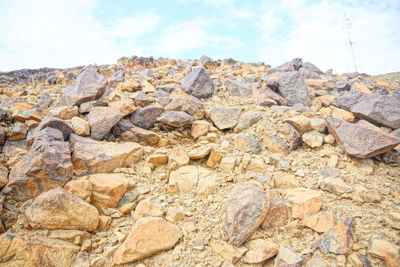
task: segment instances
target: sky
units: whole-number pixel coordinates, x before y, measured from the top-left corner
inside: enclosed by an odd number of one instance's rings
[[[299,0],[160,0],[1,0],[0,19],[0,72],[26,68],[52,67],[57,68],[91,64],[104,64],[115,63],[118,58],[125,56],[142,56],[165,57],[177,59],[193,59],[205,55],[215,59],[231,58],[246,62],[264,62],[273,66],[279,65],[296,57],[300,57],[314,64],[324,71],[332,68],[335,73],[358,71],[373,74],[400,71],[400,0],[339,0],[333,1]],[[352,46],[348,45],[351,38]]]

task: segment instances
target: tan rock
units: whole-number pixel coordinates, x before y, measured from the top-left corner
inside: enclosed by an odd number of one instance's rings
[[[303,115],[297,115],[285,121],[287,122],[295,127],[295,128],[300,135],[302,135],[307,132],[312,130],[311,125],[310,118],[307,117]]]
[[[160,136],[154,132],[149,130],[143,129],[139,127],[133,126],[135,127],[130,128],[129,131],[131,133],[140,141],[144,141],[147,144],[152,146],[157,145],[160,139]]]
[[[254,264],[261,263],[273,257],[278,254],[279,246],[277,244],[267,240],[263,239],[254,239],[256,240],[251,240],[246,243],[245,246],[249,249],[243,258],[244,263]]]
[[[330,116],[349,122],[354,122],[355,118],[353,114],[353,113],[350,112],[343,109],[337,108],[335,107],[332,112],[332,115]]]
[[[90,126],[89,122],[79,117],[73,117],[71,120],[71,124],[73,129],[75,133],[81,136],[86,136],[90,135]]]
[[[322,200],[322,193],[319,191],[311,190],[304,188],[298,188],[292,189],[287,191],[287,198],[291,205],[292,211],[292,216],[295,220],[297,218],[302,219],[307,216],[313,215],[319,211],[321,206]]]
[[[298,180],[294,175],[290,174],[275,174],[272,179],[273,183],[273,186],[278,189],[287,189],[296,188],[300,186]]]
[[[207,164],[207,166],[211,168],[215,168],[217,164],[221,161],[222,157],[222,153],[218,151],[215,150],[211,151],[211,152],[206,164]]]
[[[304,143],[308,145],[309,147],[314,148],[321,147],[324,141],[324,135],[318,132],[319,131],[312,130],[314,131],[307,132],[302,135],[302,139]]]
[[[70,229],[92,231],[96,229],[99,219],[99,214],[96,208],[70,193],[62,189],[58,188],[59,189],[53,189],[42,194],[35,199],[30,207],[26,211],[26,217],[32,227],[42,229]]]
[[[178,208],[174,207],[169,207],[167,211],[165,219],[168,221],[173,223],[177,223],[181,221],[185,218],[185,214]]]
[[[400,247],[387,241],[378,239],[373,239],[371,243],[371,248],[370,246],[369,253],[373,256],[385,260],[387,266],[390,267],[394,267],[399,266],[400,262]]]
[[[210,118],[217,128],[221,130],[230,129],[234,128],[237,124],[241,113],[241,110],[238,108],[224,107],[214,107],[210,112]]]
[[[291,214],[291,210],[289,206],[283,201],[279,199],[275,199],[273,197],[270,202],[269,212],[266,217],[261,226],[262,229],[267,230],[270,228],[283,226],[287,224],[289,222]]]
[[[108,208],[115,208],[118,204],[125,192],[127,188],[127,181],[124,175],[119,173],[107,174],[99,173],[101,174],[94,174],[89,176],[88,179],[92,185],[93,191],[90,203],[96,207],[100,210]]]
[[[87,202],[90,202],[90,198],[92,194],[92,184],[87,180],[73,180],[69,182],[64,186],[65,190],[71,193],[77,197]]]
[[[388,222],[391,227],[395,229],[400,229],[400,213],[398,212],[390,212],[388,215],[389,222],[388,220]]]
[[[190,160],[194,160],[201,159],[207,157],[210,153],[212,149],[212,147],[210,146],[203,146],[196,149],[191,150],[188,154]]]
[[[207,134],[209,130],[211,124],[206,121],[200,120],[195,120],[197,121],[193,121],[190,134],[195,139],[196,139]]]
[[[262,137],[261,141],[264,146],[265,146],[267,150],[273,153],[287,154],[289,150],[288,146],[278,137],[268,134],[263,134]],[[297,145],[296,145],[293,146],[293,150],[294,148],[294,146],[296,146],[297,149]],[[301,143],[301,138],[300,141]]]
[[[8,139],[12,141],[17,141],[22,140],[26,138],[28,129],[27,128],[26,124],[20,122],[16,122],[12,130]]]
[[[215,193],[217,188],[218,183],[218,179],[215,177],[211,175],[203,177],[200,177],[198,181],[198,185],[197,196],[201,197],[206,198],[210,195]]]
[[[98,225],[97,230],[101,232],[104,231],[106,231],[110,225],[112,221],[111,217],[110,216],[100,215],[99,217],[99,221]]]
[[[353,191],[352,187],[347,184],[341,179],[339,178],[330,177],[323,179],[320,183],[320,188],[325,191],[338,195],[341,195],[346,193],[350,193]]]
[[[275,262],[274,267],[289,267],[287,266],[294,267],[299,267],[304,265],[304,258],[293,250],[291,247],[284,245],[280,245],[278,254],[275,259],[274,264]]]
[[[172,194],[182,194],[189,193],[196,188],[198,183],[200,179],[204,179],[212,173],[210,171],[202,167],[194,166],[190,165],[188,166],[183,166],[176,170],[171,172],[170,174],[168,186],[167,193]]]
[[[220,166],[221,169],[227,171],[232,171],[234,169],[236,162],[236,158],[231,156],[226,156],[221,159]]]
[[[124,100],[115,101],[108,103],[108,106],[111,107],[117,108],[122,112],[124,116],[126,116],[133,113],[136,109],[136,107],[133,100],[128,99],[122,99]]]
[[[59,107],[54,107],[49,110],[52,116],[60,118],[66,120],[72,119],[73,117],[78,115],[78,107],[76,106],[57,106]]]
[[[213,240],[209,243],[213,251],[227,261],[232,263],[234,264],[238,262],[241,258],[248,250],[247,248],[243,246],[239,247],[235,247],[221,240]]]
[[[156,152],[148,157],[147,161],[150,163],[162,165],[166,165],[168,162],[168,155],[166,153]]]
[[[72,161],[74,166],[75,172],[80,174],[93,173],[110,173],[114,168],[125,167],[140,160],[142,156],[143,152],[142,146],[134,142],[118,143],[96,141],[88,138],[85,138],[72,134],[70,140],[69,139],[72,152]]]
[[[265,219],[268,214],[270,202],[268,197],[263,193],[258,185],[254,183],[249,182],[236,185],[230,194],[226,202],[226,210],[225,223],[224,227],[229,237],[232,244],[239,246],[245,242],[255,231]]]
[[[141,218],[150,216],[153,217],[162,217],[164,214],[164,207],[158,203],[152,202],[152,201],[148,199],[143,199],[145,200],[140,201],[137,206],[132,216],[134,220],[138,220]]]
[[[234,147],[243,152],[247,152],[258,153],[261,151],[261,145],[254,136],[248,135],[239,135],[235,138],[234,143]]]
[[[319,212],[319,213],[303,218],[303,221],[304,225],[320,233],[326,232],[327,231],[331,229],[335,226],[335,223],[333,215],[331,212]]]
[[[137,221],[131,232],[128,235],[126,239],[118,249],[117,249],[113,258],[113,262],[118,265],[135,261],[149,257],[159,252],[171,249],[182,237],[182,233],[179,227],[160,218],[146,217],[148,218],[143,218]]]
[[[102,140],[105,135],[108,134],[112,127],[120,121],[124,115],[119,108],[115,107],[93,107],[90,111],[88,115],[88,119],[91,129],[91,138],[98,140]]]
[[[186,165],[188,165],[190,160],[189,157],[183,149],[177,148],[175,149],[173,149],[168,155],[168,166],[172,166],[174,164],[179,167]]]

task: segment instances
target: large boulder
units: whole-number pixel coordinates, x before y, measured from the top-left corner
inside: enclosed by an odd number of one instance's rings
[[[159,252],[171,249],[181,238],[183,235],[179,227],[160,218],[152,217],[146,217],[138,220],[126,239],[116,251],[114,255],[113,262],[117,265],[128,263],[149,257]]]
[[[254,183],[250,182],[236,185],[231,192],[227,200],[226,205],[225,229],[232,243],[237,246],[241,245],[250,237],[265,219],[268,215],[270,203],[269,198],[263,193],[258,185]]]
[[[133,142],[119,143],[95,141],[95,140],[78,136],[79,135],[72,134],[69,141],[70,143],[72,155],[72,162],[74,166],[74,172],[79,175],[94,173],[109,173],[114,169],[120,167],[125,167],[140,160],[143,153],[143,147],[137,143]]]
[[[287,100],[290,105],[293,105],[297,103],[300,103],[307,106],[311,103],[311,101],[307,87],[307,85],[304,79],[300,74],[300,73],[296,71],[292,71],[284,74],[280,76],[279,81],[279,86],[278,90]]]
[[[215,88],[213,83],[209,75],[208,75],[203,67],[197,67],[186,75],[181,82],[182,89],[186,92],[198,98],[207,98],[211,96],[215,92]]]
[[[107,134],[108,134],[112,127],[116,124],[122,119],[124,115],[119,108],[115,107],[93,107],[90,111],[88,118],[89,123],[91,128],[91,137],[96,140],[101,140]]]
[[[250,95],[252,91],[252,89],[245,83],[241,81],[229,79],[225,81],[225,85],[227,89],[230,93],[231,95],[236,96],[245,97]]]
[[[92,66],[85,69],[77,78],[75,83],[65,87],[63,91],[63,101],[68,105],[79,105],[83,103],[95,100],[99,98],[103,95],[105,90],[107,86],[107,79],[103,75],[98,72],[98,67]]]
[[[400,142],[399,138],[384,133],[384,132],[375,130],[358,124],[354,124],[332,117],[327,119],[329,133],[333,134],[337,141],[349,155],[361,158],[369,158],[389,151],[396,147]]]
[[[71,160],[70,150],[68,142],[64,142],[62,131],[52,128],[45,128],[37,134],[34,142],[28,154],[20,161],[14,165],[10,172],[9,178],[9,182],[2,191],[7,194],[12,198],[20,201],[24,201],[39,195],[41,193],[57,187],[61,187],[70,180],[73,167]]]
[[[163,107],[150,105],[145,107],[139,108],[132,113],[131,118],[132,123],[137,126],[141,128],[148,129],[152,128],[157,121],[157,119],[161,114],[164,110],[164,108]]]
[[[92,231],[96,229],[99,221],[99,214],[96,208],[79,198],[61,188],[57,188],[43,193],[35,199],[25,212],[26,217],[32,227],[39,229],[68,229],[77,230]]]

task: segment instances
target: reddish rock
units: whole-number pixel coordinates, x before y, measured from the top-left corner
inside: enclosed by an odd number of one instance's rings
[[[116,124],[122,119],[124,115],[119,108],[115,107],[93,107],[88,115],[88,119],[91,129],[91,138],[97,140],[101,140],[107,134],[108,134],[112,127]]]
[[[166,125],[173,127],[180,127],[189,126],[191,125],[193,121],[193,117],[185,112],[181,111],[170,111],[161,115],[157,120],[158,121]]]
[[[26,124],[19,122],[17,122],[14,126],[11,133],[9,137],[9,140],[14,141],[22,140],[26,138],[27,134],[27,129],[28,131]]]
[[[384,153],[393,149],[400,143],[400,139],[390,135],[359,125],[346,122],[332,117],[327,119],[329,132],[331,133],[349,155],[361,158],[369,158]]]
[[[266,230],[270,228],[283,226],[287,224],[288,223],[290,219],[291,213],[290,207],[283,201],[278,199],[271,199],[270,203],[269,212],[267,216],[261,225],[262,229]]]

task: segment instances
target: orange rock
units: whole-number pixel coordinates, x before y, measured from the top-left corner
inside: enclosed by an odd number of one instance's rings
[[[303,219],[304,217],[312,215],[318,212],[320,209],[322,201],[322,193],[319,191],[311,190],[304,188],[295,188],[297,189],[288,190],[287,194],[287,198],[291,205],[292,209],[292,217],[296,219],[296,218]]]
[[[333,215],[331,212],[319,212],[319,213],[303,218],[303,223],[308,227],[320,233],[324,232],[329,230],[335,226],[335,223]]]

